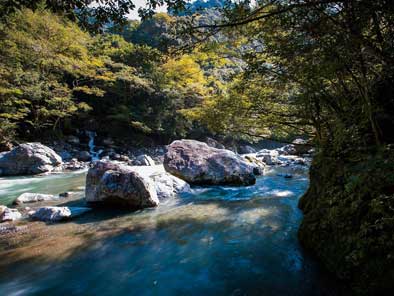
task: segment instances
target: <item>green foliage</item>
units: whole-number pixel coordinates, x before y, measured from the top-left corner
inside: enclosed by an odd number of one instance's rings
[[[59,17],[44,11],[34,13],[26,8],[7,19],[7,24],[0,24],[0,34],[1,38],[0,49],[0,65],[1,69],[0,78],[1,101],[0,108],[0,119],[7,120],[14,128],[18,127],[26,133],[33,133],[49,126],[55,128],[65,118],[89,109],[86,104],[77,100],[73,95],[74,90],[90,92],[98,91],[94,88],[90,88],[88,82],[97,79],[98,69],[103,62],[90,55],[87,47],[91,37],[82,31],[74,24]],[[0,141],[7,140],[3,137]]]
[[[110,32],[120,34],[125,40],[134,44],[145,45],[155,48],[163,52],[167,52],[170,47],[178,44],[175,34],[173,26],[175,19],[165,13],[157,13],[150,18],[146,19],[141,22],[135,21],[130,21],[119,29],[119,26],[114,26],[109,29]]]
[[[81,26],[96,32],[102,30],[109,22],[119,26],[124,25],[127,21],[127,16],[135,7],[135,2],[128,0],[102,0],[98,1],[86,0],[70,0],[64,1],[42,0],[0,0],[0,19],[3,19],[14,12],[24,8],[28,8],[34,11],[45,8],[55,13],[63,14],[73,21],[77,21]],[[182,9],[187,1],[184,0],[146,0],[147,8],[140,9],[140,15],[145,16],[151,16],[156,8],[165,4],[175,9]]]
[[[0,47],[0,91],[1,95],[0,108],[0,119],[3,123],[1,134],[1,142],[11,141],[16,134],[22,137],[32,137],[50,130],[62,130],[65,119],[75,127],[83,127],[83,121],[72,119],[89,118],[97,123],[102,132],[114,133],[131,136],[134,132],[168,139],[185,135],[192,127],[191,122],[181,114],[180,110],[193,107],[205,97],[207,80],[195,57],[187,55],[172,58],[149,46],[129,43],[120,36],[111,34],[100,34],[93,37],[71,22],[46,10],[31,11],[25,8],[11,16],[0,26],[0,34],[2,41]]]
[[[361,295],[384,295],[393,288],[394,264],[394,219],[394,172],[392,168],[394,161],[394,152],[389,146],[373,154],[364,151],[352,152],[352,157],[357,153],[356,162],[346,162],[349,155],[339,155],[335,156],[330,153],[321,153],[315,157],[311,173],[311,185],[307,193],[300,201],[300,207],[305,215],[298,235],[304,246],[314,251],[329,270],[350,283],[355,293]]]

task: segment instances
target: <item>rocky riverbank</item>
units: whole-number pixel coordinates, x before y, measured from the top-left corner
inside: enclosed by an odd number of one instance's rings
[[[307,277],[310,282],[314,274],[306,276],[303,269],[311,270],[298,245],[296,234],[301,216],[296,207],[298,198],[306,189],[308,181],[306,175],[310,156],[289,154],[294,152],[293,146],[255,152],[241,155],[225,150],[213,150],[201,142],[179,141],[171,147],[167,147],[168,154],[164,158],[176,171],[177,177],[166,171],[165,166],[155,161],[155,165],[131,166],[128,161],[117,161],[106,158],[88,163],[90,169],[79,172],[48,173],[44,176],[0,178],[0,188],[4,192],[17,191],[21,193],[13,199],[15,205],[7,207],[8,214],[19,212],[20,216],[0,224],[0,253],[5,259],[0,264],[0,268],[14,272],[13,279],[19,278],[18,268],[31,270],[31,279],[22,281],[35,289],[48,286],[47,282],[41,286],[41,281],[49,278],[55,271],[42,274],[39,279],[34,276],[36,268],[41,268],[46,264],[53,266],[60,265],[59,270],[63,270],[79,253],[96,262],[103,262],[107,266],[119,266],[119,262],[125,262],[123,267],[125,271],[135,267],[135,274],[140,274],[145,278],[152,275],[151,267],[169,257],[168,265],[163,265],[162,270],[178,270],[180,274],[188,274],[187,268],[206,270],[207,262],[226,264],[223,271],[220,267],[215,274],[236,270],[233,263],[245,269],[232,275],[238,279],[247,274],[256,285],[261,283],[261,276],[268,278],[271,273],[283,274],[283,278],[296,277],[297,283]],[[253,185],[228,183],[244,173],[248,176],[256,171],[256,167],[260,169]],[[81,272],[76,278],[86,281],[92,276],[102,275],[102,269],[95,266],[90,272]],[[203,172],[204,178],[198,180],[197,185],[190,186],[185,180],[190,178],[189,170]],[[23,288],[24,284],[8,288],[7,283],[0,280],[0,291],[16,291]],[[166,276],[155,273],[153,278],[160,283],[168,283]],[[275,291],[282,291],[284,284],[276,285],[274,279],[269,280]],[[77,259],[78,265],[91,266],[95,263],[82,259]],[[45,192],[38,189],[52,186],[58,182],[60,186]],[[244,291],[253,291],[246,280],[241,286]],[[217,185],[209,185],[212,177],[222,181]],[[127,257],[130,252],[142,252],[131,259]],[[8,181],[15,182],[15,187],[2,186]],[[275,258],[275,262],[268,264],[266,258]],[[55,279],[51,279],[52,286],[60,282]],[[79,272],[78,268],[71,271],[72,275]],[[56,289],[63,292],[67,285]],[[145,258],[140,265],[138,258]],[[136,278],[128,276],[128,281]],[[33,262],[30,268],[25,265]],[[149,157],[143,157],[149,163]]]
[[[305,150],[297,150],[298,146],[294,145],[287,145],[280,148],[270,150],[264,149],[258,152],[241,155],[222,148],[214,148],[219,146],[219,142],[208,141],[211,146],[205,143],[192,140],[184,140],[176,141],[167,147],[156,147],[153,151],[157,152],[152,156],[144,154],[139,155],[133,159],[127,156],[115,157],[119,160],[113,160],[107,155],[103,155],[102,160],[98,161],[103,151],[96,153],[93,138],[89,143],[91,150],[90,159],[95,161],[84,162],[79,168],[90,168],[87,177],[85,197],[88,204],[128,205],[130,208],[137,209],[159,205],[160,201],[191,190],[189,184],[206,185],[249,185],[254,184],[257,175],[263,174],[265,169],[271,166],[289,166],[294,171],[307,169],[309,162],[308,155],[300,156]],[[52,149],[39,143],[25,143],[0,156],[0,172],[4,175],[19,175],[57,172],[62,169],[69,170],[69,163]],[[25,192],[14,200],[14,204],[20,207],[27,206],[21,210],[4,207],[0,216],[1,221],[6,222],[29,218],[55,222],[70,219],[85,212],[77,208],[59,208],[53,207],[53,202],[65,201],[72,193],[64,193],[57,195]],[[32,209],[28,206],[40,202],[41,208],[36,207]],[[70,142],[80,144],[76,138],[69,138]],[[291,174],[287,173],[283,177],[292,178]],[[164,165],[160,164],[163,159]]]

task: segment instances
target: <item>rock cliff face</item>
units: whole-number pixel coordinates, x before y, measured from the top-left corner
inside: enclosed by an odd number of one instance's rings
[[[9,152],[5,153],[0,156],[0,176],[25,175],[30,175],[43,173],[57,170],[61,170],[62,159],[57,153],[50,148],[39,143],[25,143],[16,147]]]
[[[300,201],[299,206],[304,213],[304,218],[299,231],[299,238],[302,244],[316,255],[329,270],[350,284],[352,288],[357,294],[366,295],[387,295],[388,291],[393,291],[394,283],[394,150],[387,149],[382,152],[378,152],[373,156],[369,153],[364,155],[355,153],[338,156],[320,154],[315,157],[310,172],[310,188]]]
[[[231,151],[224,149],[218,149],[209,146],[205,143],[193,140],[177,140],[170,144],[164,159],[164,168],[170,173],[182,179],[191,184],[222,185],[251,185],[255,183],[256,179],[253,171],[257,167],[245,161],[245,159]]]

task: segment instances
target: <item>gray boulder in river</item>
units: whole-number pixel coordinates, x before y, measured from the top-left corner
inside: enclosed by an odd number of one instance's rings
[[[146,177],[139,174],[128,166],[119,164],[112,162],[99,161],[93,167],[89,169],[87,176],[85,194],[87,202],[98,204],[111,204],[136,209],[151,207],[157,206],[160,203],[153,183]]]
[[[0,156],[0,176],[23,175],[31,175],[54,171],[61,170],[62,159],[54,150],[40,143],[25,143],[16,147],[10,151]]]
[[[254,174],[255,166],[247,162],[240,156],[231,151],[224,149],[218,149],[209,146],[205,143],[193,140],[178,140],[173,142],[168,146],[168,150],[164,158],[164,167],[166,171],[192,184],[221,185],[251,185],[255,183],[256,179]]]
[[[109,204],[134,208],[144,208],[157,206],[161,200],[170,198],[182,193],[190,192],[190,186],[184,181],[166,172],[162,165],[148,166],[130,166],[116,162],[106,161],[101,160],[97,162],[88,172],[86,184],[86,198],[87,202],[99,204]]]

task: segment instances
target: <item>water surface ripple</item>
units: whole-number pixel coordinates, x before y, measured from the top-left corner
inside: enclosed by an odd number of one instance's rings
[[[132,213],[95,211],[72,222],[46,226],[54,234],[33,248],[35,253],[29,258],[22,258],[0,267],[0,295],[268,295],[331,295],[330,283],[317,268],[315,263],[303,252],[297,240],[297,230],[303,214],[297,208],[298,199],[308,187],[308,177],[304,174],[296,175],[291,179],[286,179],[272,172],[258,179],[256,185],[247,187],[194,187],[192,194],[165,202],[157,208]],[[0,203],[9,203],[11,199],[24,191],[36,191],[48,193],[56,193],[83,186],[85,173],[77,173],[35,178],[9,178],[0,180]],[[1,256],[14,256],[17,251],[9,250]],[[31,248],[27,245],[20,252],[26,252]]]

